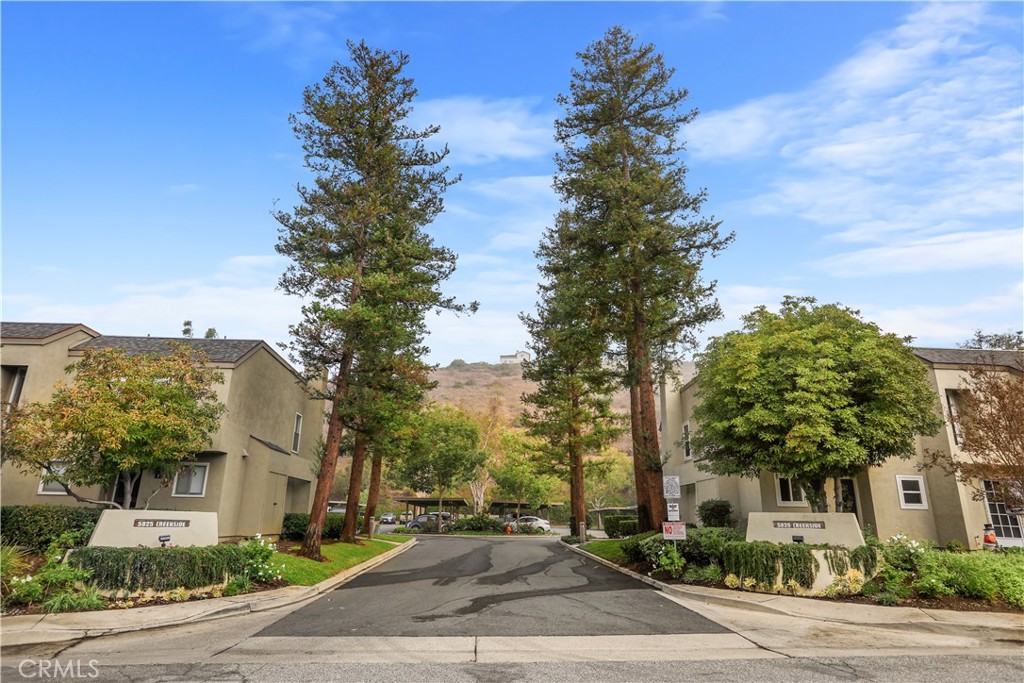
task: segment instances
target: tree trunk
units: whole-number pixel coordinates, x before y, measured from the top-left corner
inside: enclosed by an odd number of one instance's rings
[[[474,510],[474,514],[480,514],[483,512],[487,483],[486,479],[481,478],[470,483],[469,486],[473,500]]]
[[[440,533],[443,525],[443,501],[444,489],[439,487],[438,510],[438,514],[437,521],[435,529],[435,533]]]
[[[627,345],[627,363],[630,386],[632,438],[638,509],[638,531],[659,530],[666,516],[666,507],[662,484],[662,468],[654,394],[652,367],[646,323],[641,305],[644,284],[635,279],[630,284],[632,293],[631,328]]]
[[[372,459],[372,463],[366,512],[364,516],[364,528],[368,534],[375,516],[382,474],[382,454],[374,452]]]
[[[335,384],[324,454],[318,476],[309,522],[299,554],[305,557],[318,560],[322,559],[320,550],[323,526],[326,516],[330,493],[334,479],[343,429],[340,411],[341,402],[348,392],[348,375],[352,360],[351,350],[346,350],[342,357],[338,375],[335,380]]]
[[[647,488],[645,484],[645,472],[642,466],[642,425],[640,413],[639,388],[631,383],[629,387],[630,399],[630,415],[632,455],[634,470],[634,480],[637,503],[638,530],[646,530],[643,526],[643,520],[648,519],[650,506]]]
[[[802,488],[812,511],[818,513],[828,513],[828,507],[827,496],[825,490],[825,482],[823,478],[806,479],[798,483]]]
[[[356,543],[356,529],[359,512],[359,501],[361,492],[363,468],[364,468],[367,443],[366,437],[361,433],[357,432],[354,439],[353,452],[345,516],[341,541],[348,543]]]
[[[132,501],[134,485],[137,478],[141,476],[141,473],[135,474],[125,471],[121,476],[124,489],[122,503],[122,509],[128,510],[132,508]]]
[[[570,535],[579,536],[580,524],[586,522],[586,509],[584,479],[583,455],[577,444],[570,453]],[[586,541],[582,537],[580,541]],[[579,430],[573,428],[574,432]]]
[[[658,422],[655,405],[654,388],[650,356],[644,348],[643,353],[639,391],[641,406],[641,420],[643,427],[642,439],[644,446],[644,463],[648,491],[647,496],[649,515],[646,530],[655,530],[660,531],[667,516],[667,507],[664,495],[663,478],[663,468],[659,443]]]

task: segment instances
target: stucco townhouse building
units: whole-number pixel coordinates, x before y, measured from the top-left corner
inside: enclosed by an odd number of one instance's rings
[[[169,338],[102,335],[84,324],[0,322],[0,388],[5,412],[13,406],[48,401],[57,383],[70,380],[64,368],[77,361],[86,349],[117,347],[133,354],[166,353],[173,341],[201,349],[224,378],[215,390],[226,410],[207,450],[196,454],[167,487],[149,472],[140,477],[134,493],[135,508],[217,512],[220,540],[280,534],[285,512],[309,512],[316,475],[316,444],[322,432],[324,403],[310,398],[300,375],[264,341],[256,340]],[[56,484],[43,482],[37,473],[23,473],[7,462],[0,473],[0,500],[4,505],[23,504],[81,505]],[[110,500],[113,489],[82,489],[82,495]]]
[[[962,349],[916,348],[913,353],[927,367],[928,379],[935,393],[935,412],[943,417],[946,425],[934,436],[916,436],[915,455],[909,459],[892,458],[853,477],[840,480],[844,501],[863,527],[870,526],[881,539],[902,532],[913,538],[928,539],[942,546],[954,540],[976,550],[980,547],[984,524],[993,523],[999,543],[1005,546],[1024,546],[1019,518],[1009,513],[1004,503],[990,495],[977,501],[974,489],[937,467],[925,468],[927,452],[941,451],[959,457],[960,436],[947,416],[956,409],[956,396],[971,367],[982,365],[1019,376],[1024,375],[1021,352]],[[665,475],[680,477],[681,493],[680,508],[684,521],[697,521],[697,505],[713,497],[730,501],[742,529],[750,512],[810,512],[810,507],[793,481],[765,471],[757,478],[712,475],[698,469],[699,456],[691,446],[691,438],[701,427],[691,418],[697,402],[700,378],[690,363],[679,368],[680,382],[666,381],[660,389],[661,438]],[[831,491],[834,483],[828,482],[825,490]]]

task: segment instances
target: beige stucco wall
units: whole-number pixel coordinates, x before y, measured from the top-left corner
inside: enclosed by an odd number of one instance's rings
[[[148,505],[152,509],[216,511],[221,539],[280,532],[280,516],[285,512],[308,512],[312,501],[313,467],[316,443],[323,430],[323,401],[309,399],[295,372],[268,348],[261,345],[237,364],[219,368],[224,380],[216,386],[217,397],[226,407],[219,430],[212,435],[209,450],[196,456],[194,461],[209,464],[204,496],[173,496],[173,485],[166,486],[150,474],[144,474],[140,484],[137,507]],[[56,381],[67,379],[63,369],[75,360],[68,355],[68,349],[92,337],[81,331],[49,345],[3,343],[3,364],[29,366],[21,401],[48,400]],[[35,475],[23,475],[7,464],[2,468],[2,504],[79,504],[67,495],[38,495],[39,478]],[[298,454],[291,451],[296,412],[303,416]],[[281,453],[257,441],[252,436],[274,443],[289,453]],[[100,496],[98,490],[80,492],[85,495]]]
[[[951,426],[947,421],[937,435],[917,437],[915,455],[909,459],[891,458],[878,467],[871,468],[854,478],[859,520],[863,526],[871,526],[882,539],[902,531],[912,537],[931,540],[942,545],[954,540],[973,548],[977,548],[982,527],[988,520],[986,503],[974,499],[974,490],[937,468],[923,468],[926,451],[944,451],[959,455],[959,448],[954,444]],[[689,420],[691,437],[699,427],[690,417],[698,400],[695,380],[680,388],[669,383],[661,388],[659,406],[662,418],[661,437],[663,451],[666,457],[665,474],[679,476],[682,487],[694,484],[695,501],[684,501],[695,517],[695,506],[708,498],[722,498],[732,503],[743,527],[743,521],[750,512],[808,511],[810,507],[779,505],[775,475],[764,473],[757,479],[712,476],[698,470],[692,460],[686,460],[679,444],[683,424]],[[930,366],[928,378],[936,392],[935,414],[945,417],[944,411],[946,390],[960,387],[967,374],[956,366]],[[901,507],[896,476],[919,476],[924,478],[924,488],[928,503],[928,509],[905,509]],[[825,486],[832,510],[832,484],[830,480]]]
[[[0,361],[3,365],[28,366],[19,402],[19,404],[48,401],[58,383],[69,379],[64,369],[76,360],[69,357],[68,351],[71,347],[93,338],[91,333],[78,329],[62,336],[58,335],[45,344],[38,340],[3,340],[0,344]],[[89,506],[65,494],[39,494],[40,476],[34,473],[24,474],[9,463],[4,463],[0,471],[0,502],[5,505],[30,505],[47,504]],[[99,497],[102,492],[98,486],[75,491],[87,497]],[[7,399],[9,387],[2,386],[3,401]]]

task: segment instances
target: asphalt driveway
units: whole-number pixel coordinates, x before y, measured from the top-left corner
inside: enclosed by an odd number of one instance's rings
[[[388,637],[401,636],[554,636],[730,633],[725,628],[665,598],[650,587],[567,550],[554,539],[422,537],[417,546],[384,565],[362,575],[260,631],[256,637],[306,636],[311,637],[340,636]]]

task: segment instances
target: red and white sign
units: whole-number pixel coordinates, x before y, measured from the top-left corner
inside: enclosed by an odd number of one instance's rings
[[[666,540],[686,540],[686,522],[663,522],[663,535]]]

